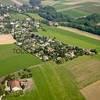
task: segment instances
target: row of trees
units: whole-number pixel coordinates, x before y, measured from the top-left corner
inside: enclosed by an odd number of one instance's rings
[[[79,29],[85,31],[90,32],[95,34],[100,35],[100,24],[99,26],[100,19],[100,15],[98,14],[93,14],[91,15],[90,15],[86,17],[75,19],[72,21],[68,23],[69,22],[63,23],[61,23],[61,25],[68,26]]]
[[[60,22],[70,21],[72,19],[70,17],[60,12],[57,12],[56,9],[50,6],[45,6],[47,7],[41,7],[41,9],[39,11],[39,15],[47,20],[51,21],[55,21]]]

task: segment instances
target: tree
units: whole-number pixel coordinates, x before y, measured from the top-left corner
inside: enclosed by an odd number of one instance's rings
[[[38,6],[38,8],[41,4],[41,0],[30,0],[29,3],[34,7]]]
[[[0,96],[4,94],[4,87],[1,83],[0,86]]]

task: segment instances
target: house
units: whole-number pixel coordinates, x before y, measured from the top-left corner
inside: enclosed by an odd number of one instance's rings
[[[35,21],[34,24],[35,27],[38,28],[40,27],[40,23],[37,21]]]
[[[4,19],[4,17],[2,16],[0,16],[0,21],[3,21]]]
[[[14,92],[22,90],[21,86],[21,82],[18,80],[9,80],[11,81],[7,81],[5,82],[6,86],[5,90],[7,91],[11,91]]]
[[[50,21],[47,23],[51,26],[53,26],[53,22],[51,21]]]
[[[7,13],[3,15],[5,16],[3,17],[9,17],[10,16],[9,13]]]
[[[59,25],[58,22],[49,21],[48,24],[51,26],[56,26],[57,27]]]

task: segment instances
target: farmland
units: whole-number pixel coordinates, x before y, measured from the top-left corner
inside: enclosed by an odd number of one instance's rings
[[[55,0],[57,1],[51,0],[47,0],[43,1],[44,6],[45,5],[49,5],[48,4],[56,8],[59,12],[63,12],[63,13],[68,15],[72,17],[79,17],[86,16],[93,13],[100,13],[99,11],[100,7],[100,1],[98,0],[95,1],[91,0],[83,0],[79,1],[75,0]]]
[[[33,79],[35,83],[35,90],[30,93],[26,94],[23,98],[23,95],[22,97],[18,97],[17,100],[24,100],[22,99],[28,100],[30,97],[30,99],[41,100],[41,99],[44,100],[76,100],[74,99],[80,100],[84,100],[84,99],[80,93],[79,92],[77,86],[76,86],[74,81],[69,72],[68,73],[66,67],[62,66],[61,65],[58,69],[58,66],[54,64],[54,66],[51,65],[54,63],[45,63],[44,65],[40,66],[36,67],[38,68],[34,68],[32,69],[33,75]],[[15,100],[15,99],[10,97],[10,99],[8,99],[8,100],[12,99],[10,100]]]
[[[54,27],[50,28],[45,26],[47,30],[45,31],[47,32],[44,32],[40,30],[40,34],[41,32],[43,36],[44,35],[52,37],[56,36],[57,39],[66,43],[70,44],[75,45],[86,48],[95,48],[97,49],[99,54],[95,56],[91,57],[90,55],[90,57],[84,56],[76,59],[72,61],[66,63],[65,66],[68,66],[68,68],[74,76],[76,79],[78,83],[80,88],[82,88],[95,81],[99,79],[100,79],[99,76],[100,76],[99,72],[96,71],[100,71],[99,67],[100,63],[99,61],[100,59],[100,41],[98,40],[92,39],[88,37],[79,35],[78,34],[76,35],[75,33],[59,29],[55,29]],[[94,72],[93,68],[96,70]],[[94,75],[94,77],[91,76]],[[93,66],[91,65],[93,64]],[[91,63],[92,61],[92,64]],[[95,69],[94,67],[95,66]],[[89,72],[91,73],[88,73]],[[85,75],[87,76],[84,76]],[[93,78],[90,78],[91,77]]]
[[[55,0],[57,1],[51,0],[43,0],[42,3],[44,5],[48,5],[49,3],[49,6],[52,6],[56,8],[59,12],[63,12],[63,13],[68,15],[72,17],[79,17],[86,16],[93,13],[100,13],[99,11],[100,7],[100,1],[99,0],[93,1],[95,0],[84,0],[80,1],[74,0]],[[2,2],[4,4],[14,4],[14,1],[13,3],[14,0],[0,0],[0,2]],[[28,1],[30,0],[16,0],[19,2],[24,4],[28,4]]]
[[[14,32],[16,33],[18,38],[16,38],[15,34],[14,37],[17,41],[15,45],[15,43],[5,43],[0,44],[0,77],[2,77],[8,75],[26,68],[30,68],[29,69],[31,73],[31,78],[34,84],[32,84],[32,90],[28,91],[25,91],[25,94],[18,96],[14,95],[6,95],[5,97],[7,96],[7,100],[86,100],[86,99],[85,96],[89,97],[88,96],[92,97],[91,94],[89,95],[86,92],[88,92],[88,86],[90,85],[89,90],[94,92],[91,88],[91,84],[95,83],[96,81],[100,80],[100,40],[99,36],[94,37],[94,35],[88,34],[88,36],[83,33],[80,30],[79,33],[73,29],[71,31],[67,29],[56,27],[52,25],[48,26],[41,21],[43,18],[39,16],[36,12],[31,13],[27,12],[25,14],[16,12],[11,12],[11,16],[10,16],[13,21],[18,20],[17,22],[19,26],[17,29],[22,31]],[[33,37],[37,37],[40,41],[42,36],[46,37],[47,40],[51,39],[60,43],[67,44],[71,47],[78,46],[76,47],[84,48],[84,49],[89,51],[90,49],[94,50],[96,49],[97,51],[97,55],[96,53],[86,56],[87,55],[81,56],[80,56],[74,59],[68,59],[68,61],[64,61],[64,63],[58,64],[56,63],[52,60],[51,59],[47,61],[45,59],[44,61],[40,60],[37,51],[37,57],[34,51],[35,47],[34,44],[38,47],[40,45],[40,46],[45,44],[45,42],[40,44],[36,44],[35,41],[36,39]],[[44,0],[44,5],[48,5],[48,4],[56,8],[58,12],[61,12],[75,18],[75,17],[79,17],[88,15],[95,12],[100,13],[98,9],[100,9],[100,6],[98,6],[100,2],[99,0],[95,0],[95,2],[92,0],[84,0],[79,1],[73,0]],[[29,31],[26,29],[31,29],[31,24],[27,24],[26,25],[27,22],[32,23],[33,20],[30,18],[34,18],[37,22],[40,22],[40,27],[34,32],[33,33],[34,29],[33,29]],[[12,0],[5,0],[4,4],[8,3],[9,4],[13,4]],[[28,3],[27,0],[21,0],[22,3]],[[85,94],[84,96],[84,92],[82,95],[81,90],[83,90],[86,89]],[[25,22],[25,29],[20,22],[23,20],[23,26]],[[31,49],[31,43],[33,48],[34,49]],[[92,10],[92,7],[94,7],[94,10]],[[59,51],[61,50],[57,48],[57,50]],[[30,49],[33,50],[33,52],[30,51]],[[25,20],[28,18],[29,18],[29,20]],[[87,99],[87,100],[91,100],[92,99]],[[16,1],[20,2],[20,0]],[[43,50],[44,56],[45,54]],[[2,78],[0,78],[1,82]],[[0,1],[3,2],[3,0]],[[86,7],[86,9],[83,8]],[[33,23],[32,26],[34,25]],[[19,38],[20,42],[18,39]],[[10,40],[12,39],[7,39]],[[21,45],[19,44],[22,43]],[[45,50],[46,52],[46,47]]]
[[[58,65],[53,62],[47,62],[42,63],[40,60],[33,56],[29,54],[17,54],[12,51],[12,50],[17,47],[14,44],[10,45],[1,45],[0,48],[0,64],[1,68],[0,73],[1,76],[27,67],[33,66],[32,71],[33,75],[33,79],[35,83],[35,89],[33,89],[33,91],[28,93],[24,96],[18,97],[19,98],[12,97],[8,97],[8,100],[13,100],[18,99],[16,100],[21,100],[25,99],[26,100],[30,98],[30,99],[43,100],[84,100],[83,96],[80,93],[78,88],[83,88],[89,84],[90,84],[100,79],[99,69],[100,61],[99,63],[100,56],[99,54],[95,56],[85,56],[77,58],[76,59],[65,63],[60,65]],[[39,33],[41,33],[41,35],[44,35],[52,37],[56,36],[57,40],[59,40],[69,44],[76,45],[87,48],[96,48],[100,53],[100,47],[99,45],[100,41],[83,36],[81,36],[72,32],[67,31],[59,29],[57,29],[53,27],[49,28],[48,26],[45,26],[46,31],[39,30]],[[37,65],[37,67],[34,66]]]

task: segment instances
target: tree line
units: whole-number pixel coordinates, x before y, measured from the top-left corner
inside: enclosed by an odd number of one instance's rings
[[[57,12],[56,9],[50,6],[45,6],[47,7],[41,7],[41,9],[39,11],[39,15],[45,19],[47,20],[45,21],[50,21],[59,22],[59,24],[63,26],[67,26],[79,29],[85,31],[95,34],[100,35],[100,22],[99,24],[100,20],[100,14],[96,14],[95,12],[95,14],[91,14],[91,15],[75,19],[76,18],[72,18],[67,15],[60,12]]]

